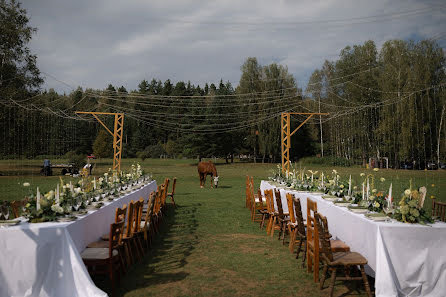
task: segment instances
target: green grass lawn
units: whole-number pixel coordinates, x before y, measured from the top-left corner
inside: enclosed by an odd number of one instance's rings
[[[150,252],[137,264],[131,267],[119,284],[118,296],[292,296],[327,296],[328,287],[321,291],[306,271],[285,246],[275,238],[267,237],[265,231],[259,229],[259,224],[250,222],[250,213],[245,207],[245,178],[247,174],[254,176],[255,187],[259,186],[261,179],[265,179],[276,165],[272,164],[258,164],[236,163],[227,165],[222,163],[216,164],[220,178],[219,189],[209,189],[209,177],[206,188],[200,189],[195,160],[151,160],[141,162],[146,172],[151,172],[159,184],[166,177],[178,177],[176,197],[177,208],[169,211],[163,222],[160,234],[156,237]],[[380,189],[387,190],[389,183],[393,182],[395,194],[409,186],[409,178],[416,186],[427,185],[429,195],[435,195],[444,201],[446,185],[446,171],[420,171],[382,170],[374,175],[387,178]],[[38,186],[43,189],[53,187],[60,177],[42,177],[35,174],[28,175],[4,176],[0,177],[1,199],[15,199],[22,196],[25,191],[21,185],[25,181],[31,182],[33,187]],[[335,289],[335,296],[366,296],[361,282],[343,282],[339,281]],[[359,179],[359,174],[366,171],[360,168],[336,168],[342,177],[347,178],[349,174]],[[111,160],[101,160],[95,170],[96,176],[110,168]],[[93,278],[99,287],[110,293],[110,285],[107,279]],[[307,166],[307,169],[330,171],[334,168]],[[12,166],[6,161],[1,161],[0,172]],[[123,169],[128,168],[135,160],[123,160]],[[29,167],[41,165],[40,160],[29,163]],[[430,209],[429,199],[424,207]],[[19,171],[20,166],[16,166],[15,171]]]
[[[313,281],[311,275],[301,268],[300,263],[278,239],[267,237],[265,231],[259,229],[259,224],[250,222],[250,213],[245,207],[245,174],[253,175],[258,184],[271,166],[249,164],[217,165],[218,172],[221,177],[218,189],[200,188],[196,166],[190,162],[152,162],[153,173],[159,182],[166,177],[178,177],[176,201],[178,208],[170,211],[163,223],[162,231],[155,241],[151,251],[139,264],[133,266],[121,282],[118,296],[296,296],[326,296],[328,289],[321,291]],[[335,292],[338,296],[345,293],[355,296],[364,296],[364,290],[356,290],[355,285],[347,287],[340,282]],[[100,282],[102,288],[109,290],[108,281]]]

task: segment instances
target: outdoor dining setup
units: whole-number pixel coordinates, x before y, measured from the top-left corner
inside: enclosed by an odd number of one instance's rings
[[[152,239],[158,231],[167,207],[174,206],[174,198],[176,178],[171,182],[167,177],[160,186],[137,165],[132,166],[131,172],[108,172],[98,178],[88,180],[81,180],[77,183],[62,183],[55,186],[55,190],[42,194],[37,188],[33,195],[18,203],[11,203],[11,213],[14,212],[14,219],[0,221],[0,283],[0,296],[107,296],[107,294],[96,286],[90,276],[103,273],[108,280],[113,296],[119,280],[131,266],[141,260],[150,247]],[[172,203],[167,203],[169,197]]]
[[[368,295],[385,296],[445,296],[446,288],[446,231],[445,204],[432,199],[432,213],[427,213],[423,207],[426,196],[426,188],[415,189],[410,182],[408,188],[402,193],[395,193],[391,185],[386,194],[376,190],[374,174],[361,174],[359,181],[354,187],[351,175],[342,180],[336,171],[326,174],[310,170],[305,170],[283,173],[279,170],[267,180],[262,180],[258,189],[254,189],[254,181],[252,177],[246,176],[246,207],[250,209],[251,219],[265,229],[268,237],[278,237],[298,259],[296,266],[307,270],[321,289],[329,286],[329,296],[333,295],[336,280],[354,280]]]

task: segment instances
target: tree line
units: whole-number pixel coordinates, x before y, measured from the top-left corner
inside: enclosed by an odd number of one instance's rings
[[[247,58],[241,67],[240,81],[235,88],[230,82],[206,83],[203,87],[182,81],[178,82],[142,79],[136,90],[128,90],[123,86],[110,85],[101,90],[78,88],[67,94],[60,94],[51,89],[41,91],[42,79],[36,64],[36,59],[27,46],[36,29],[29,26],[26,13],[17,2],[0,0],[0,110],[0,138],[3,143],[0,147],[0,155],[4,158],[36,158],[40,156],[82,155],[94,153],[99,157],[110,157],[112,153],[112,138],[93,117],[75,115],[75,111],[123,112],[125,116],[124,125],[123,157],[223,157],[228,161],[235,155],[251,156],[255,162],[280,162],[281,148],[280,112],[329,112],[327,116],[315,116],[293,136],[291,156],[294,160],[307,156],[329,157],[340,164],[364,164],[371,158],[379,159],[387,158],[391,167],[399,167],[404,162],[410,162],[423,169],[430,160],[437,162],[446,160],[445,113],[445,62],[444,51],[435,40],[412,41],[388,40],[379,50],[373,41],[346,47],[341,51],[338,59],[331,61],[326,60],[321,67],[313,72],[305,89],[299,86],[284,64],[261,65],[255,57]],[[307,115],[294,115],[291,123],[294,129]],[[113,118],[101,117],[107,126],[113,128]]]

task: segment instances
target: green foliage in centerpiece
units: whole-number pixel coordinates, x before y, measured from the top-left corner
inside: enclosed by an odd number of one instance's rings
[[[405,190],[399,203],[399,208],[396,209],[393,218],[399,221],[406,223],[417,223],[424,224],[433,222],[432,218],[426,212],[422,207],[426,193],[426,189],[423,187],[418,190],[414,190],[408,189]]]

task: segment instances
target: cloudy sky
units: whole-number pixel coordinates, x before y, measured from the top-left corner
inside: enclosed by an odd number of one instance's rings
[[[207,82],[230,81],[236,87],[240,77],[240,67],[247,57],[256,57],[263,66],[273,62],[288,66],[289,72],[293,74],[299,85],[305,87],[309,77],[314,69],[320,67],[325,59],[334,60],[346,45],[359,44],[371,39],[380,47],[384,41],[391,39],[412,39],[437,38],[442,47],[446,47],[446,3],[441,0],[422,1],[410,0],[380,0],[370,1],[346,0],[252,1],[230,0],[221,1],[183,0],[174,1],[168,0],[76,0],[21,0],[31,19],[31,25],[38,28],[30,45],[32,50],[38,57],[38,64],[46,80],[44,88],[54,88],[60,92],[69,92],[72,87],[103,89],[110,83],[116,86],[125,86],[128,90],[135,89],[141,80],[154,78],[164,80],[171,79],[174,83],[181,80],[203,85]]]

